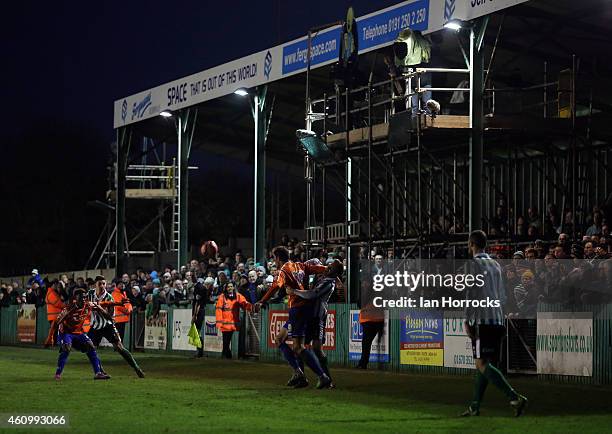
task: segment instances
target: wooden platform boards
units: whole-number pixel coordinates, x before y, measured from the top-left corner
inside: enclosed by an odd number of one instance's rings
[[[484,118],[484,130],[492,132],[499,131],[531,131],[535,133],[549,133],[566,134],[570,132],[571,125],[568,119],[558,119],[552,118],[546,119],[517,115],[501,115]],[[430,116],[420,115],[420,128],[424,133],[435,130],[441,133],[445,130],[469,130],[469,116],[459,115],[440,115],[434,118]],[[349,146],[368,141],[369,127],[363,127],[349,131]],[[381,123],[372,126],[372,142],[385,140],[389,133],[389,123]],[[347,134],[343,132],[327,136],[327,143],[331,148],[345,146]],[[415,132],[417,119],[415,116],[412,120],[412,127],[406,128]]]
[[[126,189],[126,199],[138,199],[161,200],[172,200],[176,192],[172,189]],[[115,191],[107,191],[107,197],[114,201],[115,199]]]

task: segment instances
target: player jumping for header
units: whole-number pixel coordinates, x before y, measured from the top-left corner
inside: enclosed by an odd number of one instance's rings
[[[325,344],[325,328],[327,320],[328,303],[337,285],[341,284],[340,277],[345,269],[339,260],[334,260],[328,267],[326,273],[315,281],[311,289],[305,290],[287,288],[287,293],[296,295],[301,298],[314,301],[313,317],[311,319],[307,331],[305,342],[310,345],[314,353],[317,357],[326,375],[331,379],[331,375],[328,366],[327,358],[321,347]],[[333,388],[333,383],[328,387]]]
[[[86,334],[84,325],[93,310],[100,311],[104,310],[85,300],[85,291],[82,289],[76,289],[68,304],[60,313],[52,324],[47,338],[45,342],[45,348],[54,345],[56,333],[59,331],[57,343],[59,344],[60,350],[57,367],[55,375],[55,380],[60,380],[64,367],[73,346],[74,347],[87,355],[93,368],[95,380],[105,380],[111,377],[102,372],[101,365],[94,346],[92,342]],[[99,313],[102,315],[107,315],[106,311]]]
[[[293,341],[293,350],[283,340],[279,340],[279,348],[290,365],[294,370],[294,375],[288,384],[297,387],[305,387],[309,384],[300,365],[299,358],[320,378],[316,387],[320,389],[328,387],[331,383],[331,379],[326,375],[315,354],[304,346],[307,328],[313,316],[314,304],[312,300],[307,300],[295,295],[289,295],[289,320],[287,326],[288,335]],[[304,290],[303,282],[307,281],[309,275],[325,273],[329,267],[308,263],[290,262],[288,249],[281,247],[276,247],[273,251],[274,262],[279,269],[278,276],[261,300],[253,306],[256,313],[260,309],[262,304],[268,301],[279,289],[287,288]]]

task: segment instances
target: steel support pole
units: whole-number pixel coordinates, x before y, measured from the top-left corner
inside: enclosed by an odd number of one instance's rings
[[[482,183],[483,161],[483,107],[484,85],[484,54],[480,44],[486,27],[486,21],[481,21],[479,30],[480,34],[476,36],[474,28],[470,29],[470,123],[471,131],[469,145],[469,226],[469,231],[482,229]]]
[[[254,222],[253,230],[254,246],[254,255],[255,261],[261,264],[265,264],[265,202],[266,156],[265,149],[267,125],[266,106],[266,100],[267,86],[257,87],[253,100],[254,138]]]
[[[125,216],[126,194],[126,177],[129,151],[132,133],[130,126],[117,129],[117,158],[115,174],[116,199],[115,214],[116,225],[115,240],[115,275],[122,275],[127,269],[125,250],[126,250],[125,239],[123,235],[125,232]]]
[[[178,229],[179,233],[178,242],[177,268],[183,265],[186,265],[189,259],[188,222],[188,175],[189,159],[197,115],[197,108],[189,108],[178,113],[178,170],[179,222]]]

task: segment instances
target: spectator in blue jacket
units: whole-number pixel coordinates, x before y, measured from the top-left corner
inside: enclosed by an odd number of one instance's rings
[[[36,282],[41,286],[43,286],[44,282],[37,269],[33,269],[31,273],[32,276],[28,279],[27,286],[31,286],[34,282]]]

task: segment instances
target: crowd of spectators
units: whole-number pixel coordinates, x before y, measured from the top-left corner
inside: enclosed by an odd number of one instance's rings
[[[508,245],[490,245],[490,252],[498,259],[512,259],[525,262],[534,261],[534,265],[525,269],[511,265],[506,267],[506,276],[509,281],[510,295],[515,299],[514,308],[518,311],[533,309],[539,299],[551,298],[551,285],[546,283],[548,275],[560,258],[581,261],[580,266],[598,259],[612,258],[612,240],[608,220],[601,209],[594,207],[583,228],[574,227],[571,212],[565,213],[566,221],[562,227],[572,229],[567,232],[559,232],[560,228],[555,225],[556,208],[552,205],[548,211],[548,224],[541,225],[542,220],[535,208],[528,208],[527,217],[517,223],[516,229],[534,239],[513,246],[519,246],[520,250],[510,250]],[[177,270],[169,265],[160,270],[147,270],[140,268],[113,279],[112,283],[125,292],[135,310],[146,312],[146,316],[156,315],[162,305],[189,306],[204,296],[206,304],[214,303],[230,281],[250,304],[260,300],[278,272],[270,253],[265,263],[258,263],[252,258],[246,258],[240,251],[230,257],[219,252],[216,258],[205,260],[194,259]],[[0,290],[0,306],[27,304],[45,305],[46,288],[53,286],[63,299],[67,300],[75,287],[90,289],[94,287],[93,279],[63,275],[57,280],[43,279],[35,268],[24,288],[18,282],[2,283]],[[388,249],[375,249],[368,255],[367,248],[361,248],[358,255],[361,259],[372,257],[379,266],[385,261],[406,257],[408,251],[392,251]],[[279,244],[288,248],[292,260],[303,261],[307,256],[304,244],[283,234]],[[325,264],[339,258],[346,266],[344,246],[331,250],[320,249],[315,255]],[[491,223],[490,234],[494,235],[508,230],[505,208],[500,205],[495,219]],[[543,232],[550,235],[541,239],[535,236]],[[538,264],[551,264],[544,267]],[[566,264],[572,261],[560,262]]]
[[[278,272],[270,253],[265,263],[258,263],[251,257],[246,257],[239,251],[232,256],[228,256],[218,253],[216,258],[205,260],[192,259],[189,263],[177,269],[169,265],[160,270],[146,270],[140,267],[131,273],[126,273],[113,279],[111,287],[118,287],[125,292],[135,311],[144,311],[147,317],[156,315],[163,305],[183,306],[187,307],[204,297],[206,304],[214,304],[229,282],[252,304],[258,302],[269,288]],[[95,287],[93,279],[63,275],[58,279],[50,280],[39,275],[35,268],[25,288],[21,288],[18,283],[2,283],[0,294],[0,306],[17,305],[26,303],[41,306],[45,304],[47,288],[53,286],[63,300],[67,301],[75,288],[91,289]],[[305,249],[299,241],[284,235],[281,240],[281,245],[287,247],[293,260],[301,261],[306,259]],[[337,257],[343,260],[344,256],[342,251],[328,253],[322,250],[319,257],[323,263],[328,263]]]

